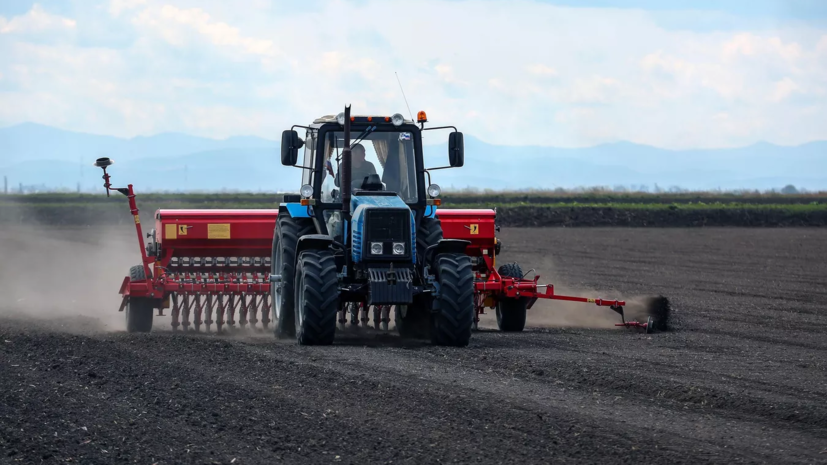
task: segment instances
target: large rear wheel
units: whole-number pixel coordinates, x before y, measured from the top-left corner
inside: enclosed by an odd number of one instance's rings
[[[295,280],[295,328],[298,342],[302,345],[331,345],[334,339],[336,326],[336,317],[339,305],[339,285],[334,254],[327,250],[304,250],[299,257]]]
[[[281,338],[290,338],[295,337],[295,327],[294,284],[295,277],[296,257],[295,252],[299,237],[316,232],[312,220],[305,218],[292,218],[286,214],[279,215],[274,235],[272,250],[271,267],[271,275],[281,275],[281,282],[271,283],[271,294],[273,310],[273,319],[275,320],[274,331],[275,336]]]
[[[424,257],[425,252],[429,246],[436,244],[443,239],[443,229],[442,231],[440,220],[436,218],[423,217],[416,232],[416,258],[418,266],[424,266],[425,262]]]
[[[440,254],[436,259],[436,265],[437,279],[439,283],[439,297],[433,302],[437,305],[436,311],[433,315],[432,342],[438,345],[462,347],[467,346],[470,341],[475,310],[474,305],[474,277],[470,257],[464,254]]]

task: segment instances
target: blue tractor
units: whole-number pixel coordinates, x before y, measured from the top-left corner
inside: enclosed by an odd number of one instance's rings
[[[468,241],[444,239],[436,211],[440,189],[436,184],[430,184],[430,175],[423,162],[422,131],[451,128],[448,141],[449,165],[430,169],[461,167],[464,162],[463,134],[452,127],[424,127],[428,117],[420,111],[415,122],[397,114],[390,116],[351,116],[349,106],[341,113],[316,119],[310,126],[294,126],[282,133],[281,160],[283,165],[302,169],[302,184],[299,195],[287,195],[279,208],[272,248],[271,290],[275,320],[275,336],[281,338],[296,338],[300,345],[328,345],[333,343],[336,331],[348,310],[374,308],[394,309],[396,327],[403,338],[428,338],[436,345],[463,347],[469,344],[475,313],[472,262],[465,252]],[[300,138],[296,127],[306,131],[304,141]],[[299,161],[299,151],[302,147],[305,155]]]

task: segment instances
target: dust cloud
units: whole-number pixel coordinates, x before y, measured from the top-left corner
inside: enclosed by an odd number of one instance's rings
[[[39,320],[70,332],[90,330],[99,331],[119,331],[124,329],[124,314],[118,311],[121,300],[118,290],[130,267],[141,262],[134,229],[122,226],[64,227],[37,225],[1,224],[0,229],[0,317]]]

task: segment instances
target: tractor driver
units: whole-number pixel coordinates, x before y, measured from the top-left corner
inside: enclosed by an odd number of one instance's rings
[[[352,185],[358,188],[362,185],[364,178],[372,174],[377,174],[374,165],[370,162],[366,160],[366,154],[364,146],[359,142],[352,147],[351,168],[351,179]]]

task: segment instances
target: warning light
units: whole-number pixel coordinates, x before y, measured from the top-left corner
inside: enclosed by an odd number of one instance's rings
[[[367,119],[368,122],[372,122],[372,117],[368,116]]]
[[[417,122],[419,123],[423,123],[427,122],[427,116],[425,111],[419,111],[417,115]]]

